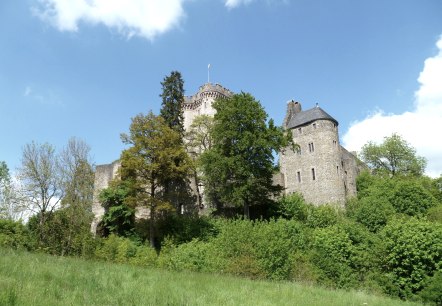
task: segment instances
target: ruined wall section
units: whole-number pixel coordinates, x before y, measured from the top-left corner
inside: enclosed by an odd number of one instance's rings
[[[97,229],[97,227],[105,213],[105,209],[101,204],[99,200],[99,195],[101,191],[109,186],[110,181],[117,177],[118,173],[118,169],[120,168],[121,164],[118,160],[110,164],[100,165],[96,166],[95,174],[94,187],[93,201],[92,206],[92,213],[94,214],[94,218],[91,225],[91,232],[95,234]]]

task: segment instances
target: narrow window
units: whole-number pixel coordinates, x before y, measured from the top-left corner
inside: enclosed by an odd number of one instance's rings
[[[297,154],[300,155],[302,154],[301,148],[300,146],[297,150]]]
[[[316,123],[313,123],[313,128],[316,129]]]
[[[302,128],[298,128],[298,133],[301,134],[302,132]]]
[[[311,169],[312,173],[312,179],[315,180],[316,179],[315,170],[314,168]]]
[[[308,144],[309,146],[309,152],[314,152],[314,146],[313,142],[312,142]]]
[[[336,166],[337,174],[339,174],[339,166]]]
[[[333,140],[333,145],[336,146],[337,145],[337,141],[335,140]]]
[[[299,184],[301,181],[301,175],[299,170],[297,173],[297,177]]]

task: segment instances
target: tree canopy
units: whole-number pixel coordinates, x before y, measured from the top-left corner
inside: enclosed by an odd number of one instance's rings
[[[211,148],[203,153],[201,157],[201,164],[205,182],[205,190],[208,200],[219,209],[230,207],[243,207],[245,217],[250,218],[250,206],[266,205],[271,197],[279,193],[283,187],[274,184],[272,179],[275,168],[274,159],[274,153],[287,144],[287,140],[281,128],[276,127],[271,119],[267,123],[267,114],[259,102],[251,95],[247,93],[240,93],[228,98],[216,100],[213,105],[217,112],[214,117],[214,125],[212,131],[212,141]]]
[[[164,194],[164,188],[166,183],[176,179],[185,178],[189,172],[192,163],[180,141],[181,138],[179,133],[168,126],[162,116],[156,116],[151,112],[146,115],[140,114],[132,118],[132,122],[130,128],[130,133],[121,135],[122,141],[130,147],[123,151],[121,155],[121,173],[122,179],[131,180],[134,194],[128,201],[132,200],[134,207],[140,205],[148,208],[150,216],[149,236],[151,245],[154,246],[155,230],[155,220],[159,213],[166,211],[173,210],[173,207]]]
[[[426,166],[426,159],[417,155],[416,154],[416,150],[408,143],[397,134],[394,134],[389,137],[385,137],[383,143],[377,144],[370,142],[363,146],[361,153],[362,160],[377,174],[386,174],[391,176],[402,175],[406,175],[419,176],[423,174]]]
[[[165,77],[161,83],[162,87],[162,93],[160,96],[162,99],[162,106],[160,112],[160,114],[164,119],[167,125],[179,133],[181,137],[184,135],[183,118],[184,89],[184,82],[181,76],[181,73],[177,71],[172,71],[170,75]]]

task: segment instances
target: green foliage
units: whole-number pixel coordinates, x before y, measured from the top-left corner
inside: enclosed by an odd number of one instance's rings
[[[96,249],[95,254],[96,258],[107,261],[121,263],[129,263],[142,266],[154,266],[156,262],[157,256],[156,252],[153,248],[135,243],[135,242],[127,238],[121,237],[112,234],[108,237],[100,240],[100,244]]]
[[[416,155],[416,150],[411,146],[397,134],[394,134],[389,137],[385,137],[383,143],[379,145],[372,142],[368,143],[362,147],[361,156],[362,160],[377,174],[391,176],[402,175],[421,176],[425,170],[426,164],[425,158]]]
[[[272,195],[278,194],[281,190],[281,186],[274,186],[272,179],[274,167],[274,153],[287,145],[282,129],[275,127],[271,119],[267,124],[267,115],[259,102],[254,99],[250,94],[240,93],[228,98],[215,101],[213,105],[217,112],[214,117],[214,123],[212,135],[213,139],[212,148],[204,152],[200,158],[205,184],[205,192],[209,202],[219,210],[228,207],[243,207],[245,218],[250,218],[250,207],[269,204]]]
[[[198,239],[202,241],[206,241],[217,234],[217,230],[211,219],[203,216],[200,217],[196,216],[179,215],[175,214],[169,214],[168,216],[158,222],[158,236],[161,241],[165,237],[172,239],[174,244],[180,244],[188,242],[194,239]]]
[[[323,274],[323,278],[320,281],[326,284],[342,288],[354,286],[355,279],[351,263],[352,259],[355,255],[355,249],[347,232],[336,226],[324,228],[319,228],[314,231],[313,250],[312,260],[321,270]]]
[[[426,304],[438,306],[438,305],[442,305],[442,270],[439,270],[430,278],[425,281],[424,288],[419,294],[419,295]]]
[[[92,257],[95,247],[95,242],[90,231],[90,224],[86,224],[83,226],[74,230],[70,226],[72,219],[71,214],[65,209],[61,209],[46,214],[44,227],[39,223],[40,217],[36,215],[30,218],[28,222],[28,227],[34,238],[39,244],[35,247],[39,251],[43,251],[55,255],[66,256],[68,255],[73,256]]]
[[[184,91],[184,82],[181,76],[181,73],[177,71],[172,71],[170,75],[165,77],[161,83],[162,87],[162,93],[160,96],[162,99],[162,106],[160,111],[160,115],[164,120],[169,127],[179,133],[181,140],[184,133],[184,129],[183,124],[184,120],[183,115]]]
[[[312,228],[323,228],[335,225],[338,221],[339,216],[337,209],[330,205],[323,205],[316,207],[312,205],[309,208],[309,212],[307,218],[307,225]]]
[[[168,196],[168,190],[171,182],[185,179],[191,170],[192,163],[182,144],[181,137],[179,133],[168,126],[162,117],[156,116],[151,112],[147,115],[140,114],[133,118],[131,123],[129,135],[121,134],[122,141],[130,147],[121,153],[121,167],[120,171],[123,180],[129,180],[132,192],[130,196],[127,200],[133,203],[133,206],[141,206],[146,207],[149,211],[149,239],[152,247],[155,247],[156,227],[157,219],[163,215],[174,210],[172,205]]]
[[[374,232],[378,231],[384,227],[395,212],[394,208],[390,203],[388,199],[384,197],[372,196],[368,196],[361,199],[353,199],[347,203],[347,214],[358,222],[366,226],[370,231]]]
[[[123,236],[130,236],[134,234],[135,218],[135,210],[127,205],[127,199],[131,191],[129,181],[123,181],[117,180],[110,183],[109,187],[102,190],[99,195],[99,199],[105,209],[105,213],[102,219],[102,226],[105,230],[105,236],[111,233]]]
[[[418,181],[408,180],[401,180],[396,183],[396,185],[391,199],[391,203],[398,213],[402,213],[406,214],[410,216],[416,216],[425,214],[428,209],[436,205],[437,201],[432,194],[421,185]]]
[[[304,222],[307,218],[309,210],[309,205],[305,201],[302,195],[298,193],[293,193],[286,196],[280,198],[277,203],[277,213],[284,218],[288,219],[292,219]]]
[[[408,220],[400,219],[391,220],[387,225],[382,232],[382,238],[385,243],[385,252],[382,257],[385,272],[391,275],[395,287],[395,291],[390,293],[396,293],[402,298],[410,298],[422,289],[426,279],[442,268],[442,225],[412,218]]]
[[[31,249],[33,246],[33,241],[30,233],[26,227],[20,222],[10,220],[6,220],[0,219],[0,247],[4,247],[16,249]]]
[[[427,217],[429,221],[436,222],[442,224],[442,204],[439,204],[439,205],[432,207],[427,211]]]

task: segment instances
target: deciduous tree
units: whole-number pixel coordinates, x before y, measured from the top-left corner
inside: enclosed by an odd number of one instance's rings
[[[217,112],[214,117],[213,135],[213,143],[211,148],[203,153],[201,157],[202,169],[205,177],[207,198],[218,208],[235,207],[243,207],[245,219],[250,217],[250,207],[268,203],[272,196],[277,195],[283,188],[278,185],[274,185],[272,179],[275,168],[274,161],[274,153],[287,145],[287,139],[284,135],[282,129],[275,126],[272,120],[267,122],[267,114],[258,101],[248,93],[240,93],[228,98],[215,101],[213,105]]]
[[[132,198],[132,202],[137,205],[141,205],[149,208],[149,236],[151,245],[155,247],[155,223],[158,216],[163,212],[172,210],[173,208],[170,202],[164,197],[164,189],[165,183],[175,179],[183,179],[188,175],[191,165],[191,161],[180,141],[181,137],[179,133],[169,127],[161,116],[156,116],[151,112],[146,115],[140,114],[133,118],[130,128],[130,133],[121,135],[123,142],[131,147],[123,151],[121,155],[121,174],[123,179],[133,179],[134,196]]]
[[[58,165],[58,159],[53,146],[47,143],[41,144],[33,142],[24,146],[22,158],[22,165],[19,171],[19,177],[21,181],[23,194],[30,208],[33,212],[38,213],[39,219],[39,226],[43,230],[48,214],[56,208],[63,197],[63,193],[61,177]],[[44,231],[40,231],[39,240],[44,241]]]
[[[397,134],[394,134],[389,137],[385,137],[383,143],[377,144],[370,142],[363,146],[361,153],[362,160],[377,174],[386,174],[391,176],[402,175],[406,175],[419,176],[423,174],[426,166],[426,162],[425,158],[416,155],[416,150],[408,143]]]

